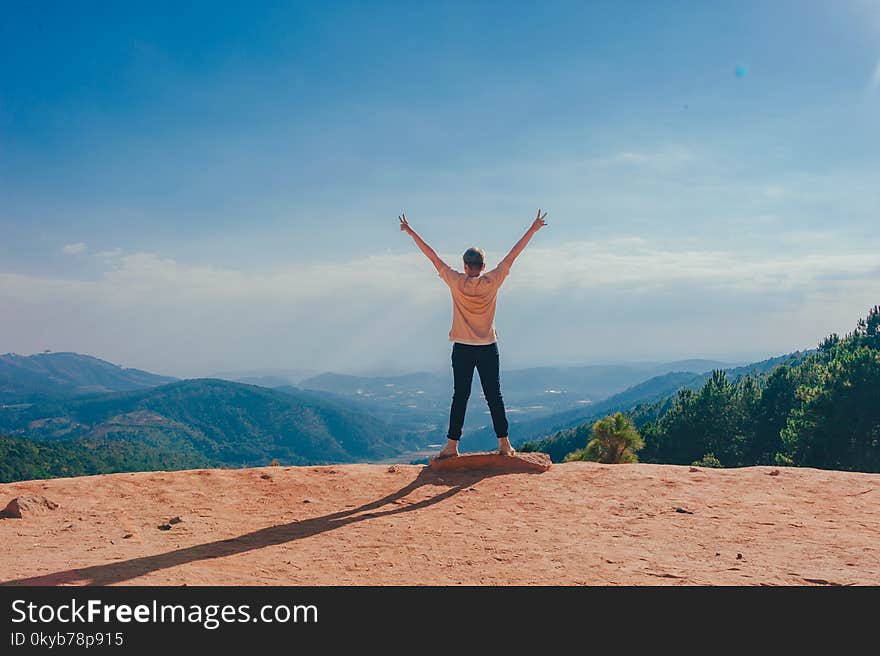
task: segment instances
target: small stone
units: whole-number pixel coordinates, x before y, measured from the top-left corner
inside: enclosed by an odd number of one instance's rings
[[[42,496],[30,494],[25,494],[11,500],[0,513],[0,518],[22,518],[27,515],[43,514],[58,508],[58,504]]]
[[[396,465],[392,465],[387,468],[387,473],[394,473],[398,472],[399,468]]]
[[[777,469],[770,472],[769,473],[770,476],[776,476],[780,475],[780,471]]]
[[[689,468],[689,472],[693,473],[694,472],[698,472],[701,470],[696,467],[693,467],[693,466]]]
[[[716,552],[715,555],[716,557],[722,555],[718,552]]]
[[[264,473],[262,474],[261,474],[260,478],[264,480],[270,480],[273,478],[268,473]]]
[[[743,555],[741,553],[737,553],[737,560],[739,560],[743,559]]]
[[[179,516],[175,516],[168,520],[168,524],[174,525],[182,522],[182,520]]]
[[[302,500],[302,503],[311,503],[311,500],[307,498],[306,498]]]
[[[162,525],[158,525],[158,529],[162,531],[166,531],[171,530],[172,526],[169,524],[160,524]]]
[[[690,514],[694,514],[693,511],[690,511],[681,507],[674,507],[675,511],[678,513]]]

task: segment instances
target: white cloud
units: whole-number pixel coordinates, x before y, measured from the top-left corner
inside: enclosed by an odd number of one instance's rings
[[[860,280],[867,277],[880,266],[880,260],[870,248],[860,252],[836,252],[827,250],[827,243],[816,244],[815,252],[793,252],[790,247],[772,255],[718,250],[668,249],[633,241],[612,240],[607,242],[573,242],[550,248],[534,247],[513,266],[521,275],[511,275],[509,290],[552,292],[573,288],[585,289],[624,288],[631,292],[647,292],[661,289],[673,293],[681,285],[696,286],[703,289],[760,295],[766,293],[791,292],[807,290],[818,280],[834,277],[839,279]]]
[[[153,253],[132,253],[105,260],[105,270],[97,279],[77,280],[0,272],[0,305],[10,308],[11,321],[0,323],[0,340],[19,352],[33,352],[47,348],[85,352],[180,376],[232,367],[284,364],[341,371],[388,361],[411,370],[444,362],[451,312],[448,290],[421,252],[398,255],[383,253],[349,261],[260,271],[184,263]],[[637,345],[641,355],[675,352],[698,354],[717,348],[771,349],[782,343],[795,348],[813,344],[830,330],[846,331],[878,292],[878,243],[863,243],[859,249],[836,246],[834,240],[804,241],[797,246],[780,240],[767,244],[765,254],[664,243],[638,237],[618,237],[614,239],[566,242],[557,246],[531,245],[517,260],[505,285],[496,324],[512,356],[560,362],[626,355]],[[449,264],[460,270],[459,253],[440,253]]]
[[[635,237],[573,241],[551,246],[530,246],[515,263],[504,289],[510,293],[561,292],[572,289],[625,286],[633,289],[671,287],[686,282],[709,288],[759,293],[771,286],[774,290],[810,287],[816,280],[830,278],[859,280],[880,265],[877,255],[880,244],[864,244],[860,250],[827,246],[834,241],[826,231],[812,236],[807,230],[797,235],[797,252],[785,235],[765,243],[763,252],[697,248],[688,243],[676,248]],[[256,301],[307,302],[331,302],[343,298],[405,298],[416,303],[433,302],[445,289],[431,264],[419,253],[371,255],[346,262],[315,264],[263,272],[184,263],[149,252],[124,254],[118,249],[104,253],[109,260],[105,271],[97,280],[71,280],[0,273],[8,290],[21,290],[23,294],[80,293],[115,303],[143,302],[144,297],[169,303]],[[461,270],[460,254],[440,254],[455,269]],[[85,249],[84,243],[65,246],[65,252],[78,253]],[[491,258],[487,268],[495,267]]]
[[[100,258],[115,258],[123,255],[124,251],[120,248],[115,248],[113,249],[100,251],[94,254],[95,257]]]
[[[632,150],[622,151],[609,156],[592,159],[590,163],[594,166],[603,167],[634,166],[662,170],[671,170],[692,163],[696,160],[696,155],[691,151],[681,147],[671,147],[666,149],[647,151]]]
[[[768,286],[787,289],[810,286],[814,280],[831,276],[857,279],[880,264],[875,251],[868,248],[860,252],[828,250],[826,233],[816,240],[800,239],[801,246],[812,247],[812,252],[792,252],[789,242],[774,255],[708,249],[663,247],[639,237],[624,237],[598,241],[574,241],[552,246],[530,246],[517,261],[504,288],[512,293],[542,292],[608,286],[643,286],[654,288],[690,282],[709,287],[760,292]],[[154,294],[170,302],[253,300],[319,301],[348,296],[406,297],[416,302],[435,299],[437,289],[445,290],[431,264],[420,253],[372,255],[347,262],[327,263],[263,272],[181,263],[150,252],[123,255],[96,281],[75,281],[22,277],[17,281],[32,280],[44,288],[75,286],[107,299],[126,300]],[[458,254],[444,254],[443,259],[457,270],[463,269]]]
[[[80,242],[78,243],[68,244],[62,247],[62,252],[66,254],[72,254],[70,255],[80,254],[86,251],[87,247],[85,243]]]

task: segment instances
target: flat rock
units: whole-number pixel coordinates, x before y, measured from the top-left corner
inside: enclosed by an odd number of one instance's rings
[[[434,471],[452,471],[485,470],[501,471],[514,473],[523,472],[544,472],[549,470],[552,465],[549,455],[535,452],[523,453],[518,452],[512,456],[500,454],[496,452],[477,452],[463,454],[456,457],[439,459],[433,458],[429,461],[428,468]]]
[[[42,514],[58,508],[58,504],[42,496],[30,494],[25,494],[12,499],[0,513],[0,518],[22,518],[26,515]]]

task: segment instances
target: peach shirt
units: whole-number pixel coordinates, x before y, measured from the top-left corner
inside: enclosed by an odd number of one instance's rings
[[[510,271],[511,263],[505,258],[493,270],[488,271],[477,277],[471,277],[464,273],[456,271],[444,262],[437,265],[438,273],[450,288],[453,304],[453,318],[452,327],[449,333],[449,341],[472,345],[487,345],[497,341],[498,335],[494,325],[497,292]]]

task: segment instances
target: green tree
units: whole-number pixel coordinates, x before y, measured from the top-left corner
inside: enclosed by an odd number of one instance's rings
[[[643,448],[644,443],[630,418],[624,414],[619,412],[597,421],[593,424],[591,438],[585,448],[574,452],[565,457],[565,461],[582,460],[588,460],[608,464],[633,463],[639,461],[635,452]]]
[[[748,384],[745,391],[731,383],[723,371],[715,370],[699,391],[684,389],[679,391],[671,408],[654,426],[644,427],[645,434],[651,442],[650,452],[653,461],[677,464],[688,464],[703,457],[706,453],[712,453],[729,466],[741,462],[744,445],[748,438],[747,423],[743,408],[744,398],[748,398],[748,404],[753,406],[756,390],[753,383]]]
[[[782,433],[785,454],[795,465],[824,468],[872,472],[880,472],[880,351],[863,346],[850,347],[849,343],[844,342],[832,349],[830,360],[811,363],[815,370],[807,383],[799,386],[797,392],[801,404],[793,410]]]
[[[683,389],[646,416],[647,423],[637,423],[646,445],[640,456],[647,462],[678,464],[700,462],[707,466],[789,465],[871,472],[880,472],[880,306],[874,306],[865,319],[859,319],[854,330],[843,337],[833,334],[822,340],[817,351],[789,366],[783,364],[764,377],[760,374],[748,375],[732,383],[722,371],[714,371],[698,391]],[[586,449],[572,457],[584,457]]]
[[[752,411],[754,420],[752,440],[749,445],[745,465],[768,465],[777,464],[777,454],[784,452],[784,445],[782,441],[781,434],[792,411],[799,403],[796,393],[798,382],[797,371],[783,364],[775,370],[766,378],[757,406]]]

